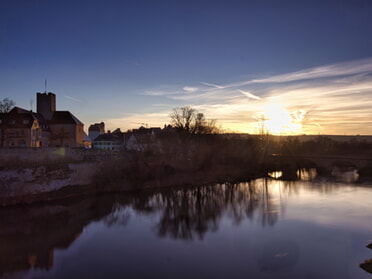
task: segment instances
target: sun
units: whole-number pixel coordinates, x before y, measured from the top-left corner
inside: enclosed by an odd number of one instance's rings
[[[298,134],[302,133],[302,120],[305,113],[291,113],[285,108],[278,104],[271,104],[265,106],[259,120],[261,121],[260,125],[262,131],[267,132],[271,134],[277,135],[286,134],[284,135]]]

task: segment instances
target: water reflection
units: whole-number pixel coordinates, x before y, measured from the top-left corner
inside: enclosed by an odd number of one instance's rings
[[[0,276],[5,273],[13,272],[33,268],[39,268],[47,270],[53,266],[55,249],[65,249],[70,246],[72,242],[79,237],[85,226],[94,220],[100,219],[109,214],[110,210],[107,199],[98,199],[86,198],[81,200],[70,200],[54,205],[39,205],[4,208],[0,210]]]
[[[283,172],[281,171],[271,171],[273,172],[269,172],[268,175],[268,176],[272,178],[277,179],[283,176]]]
[[[86,225],[95,220],[102,220],[107,227],[120,226],[126,226],[131,218],[131,212],[128,208],[133,208],[137,213],[149,215],[159,214],[159,221],[154,227],[155,233],[160,237],[169,237],[175,239],[191,240],[196,237],[202,240],[206,232],[218,230],[220,220],[223,214],[228,215],[234,225],[239,225],[245,218],[252,219],[257,218],[263,226],[267,225],[272,226],[277,222],[280,204],[274,188],[269,188],[267,179],[261,179],[245,183],[213,185],[194,188],[170,188],[159,191],[146,191],[139,194],[115,195],[109,195],[102,197],[93,197],[66,201],[62,203],[5,208],[0,211],[0,247],[2,247],[0,255],[0,274],[33,268],[49,269],[53,264],[54,252],[56,248],[65,249],[78,238]]]
[[[196,236],[201,240],[207,231],[216,231],[220,220],[223,213],[227,214],[236,225],[240,224],[245,218],[253,219],[254,216],[258,218],[263,225],[274,225],[277,220],[279,207],[277,198],[273,196],[268,186],[268,180],[261,179],[245,183],[212,185],[194,188],[171,188],[155,193],[150,192],[144,193],[139,197],[134,197],[133,202],[133,208],[140,212],[159,212],[161,217],[159,223],[155,226],[157,235],[161,237],[170,237],[176,239],[192,239]]]
[[[106,226],[110,227],[117,226],[126,226],[130,219],[130,212],[128,212],[127,207],[123,207],[116,199],[112,206],[111,211],[108,215],[103,218],[103,222]]]
[[[331,173],[334,178],[338,181],[346,183],[352,183],[357,181],[359,177],[358,171],[356,168],[352,167],[345,168],[334,166]]]
[[[264,245],[262,255],[260,261],[260,269],[267,271],[277,271],[290,268],[295,265],[298,261],[300,252],[299,249],[299,245],[294,241],[287,239],[276,239],[269,242]]]
[[[297,178],[302,181],[313,181],[317,176],[317,170],[314,168],[300,168],[302,169],[298,169],[296,173],[297,174]]]
[[[324,216],[319,217],[313,212],[298,206],[296,210],[288,210],[288,199],[294,196],[303,198],[315,192],[327,197],[343,185],[307,182],[289,182],[273,179],[257,179],[246,183],[209,185],[200,187],[170,188],[158,190],[150,190],[129,194],[120,194],[90,197],[70,200],[58,203],[6,208],[0,210],[0,276],[21,270],[38,269],[49,270],[54,265],[56,249],[67,249],[84,234],[84,228],[94,221],[98,221],[106,230],[126,229],[142,215],[151,220],[151,234],[161,238],[176,240],[185,240],[189,243],[193,240],[204,240],[208,233],[218,234],[221,227],[226,229],[226,221],[230,228],[244,227],[248,222],[252,227],[258,227],[267,232],[279,227],[278,222],[286,216],[294,220],[324,220]],[[301,242],[295,241],[283,234],[281,238],[268,238],[256,254],[259,268],[264,271],[278,271],[296,266],[298,261]],[[346,194],[341,200],[342,204],[329,209],[338,209],[344,206]],[[318,207],[322,210],[327,205],[323,203]],[[302,177],[312,177],[310,172]],[[363,257],[358,263],[367,258]],[[366,209],[370,209],[367,204]]]

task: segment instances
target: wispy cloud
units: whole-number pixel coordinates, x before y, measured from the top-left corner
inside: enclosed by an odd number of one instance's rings
[[[372,58],[367,58],[369,59],[365,59],[347,62],[338,63],[322,66],[310,68],[299,71],[283,74],[266,77],[265,78],[249,80],[236,83],[230,84],[225,85],[225,87],[234,87],[252,84],[257,83],[278,83],[298,81],[323,78],[338,77],[350,75],[359,75],[368,73],[372,73]]]
[[[190,105],[203,112],[207,117],[216,119],[227,129],[244,132],[257,132],[257,116],[267,115],[271,118],[290,117],[290,124],[298,128],[298,132],[311,134],[318,133],[349,134],[372,134],[372,72],[372,58],[354,61],[326,65],[278,75],[267,76],[259,79],[243,80],[231,84],[221,82],[220,85],[204,82],[200,82],[203,86],[194,85],[174,86],[165,86],[164,88],[148,90],[143,94],[154,96],[165,97],[173,107],[185,105]],[[165,109],[157,116],[150,114],[148,118],[154,120],[156,116],[163,122],[169,122],[169,106],[158,109]],[[279,110],[276,116],[273,110]],[[142,113],[140,117],[148,117]],[[280,125],[279,118],[276,125]]]
[[[198,88],[196,87],[185,86],[184,88],[183,86],[183,90],[187,92],[194,92],[198,91]]]
[[[156,90],[148,90],[144,92],[140,95],[155,96],[168,96],[174,93],[171,92]]]
[[[79,103],[83,101],[79,99],[71,96],[65,95],[64,97],[75,102],[78,102]]]
[[[204,82],[200,82],[201,84],[212,87],[219,89],[223,89],[225,87],[223,86],[222,86],[210,83]]]

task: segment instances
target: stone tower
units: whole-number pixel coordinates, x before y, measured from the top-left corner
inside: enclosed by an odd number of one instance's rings
[[[56,96],[55,94],[50,92],[48,93],[39,93],[38,91],[37,96],[37,113],[39,113],[43,115],[43,117],[47,120],[51,120],[54,112],[56,111]]]

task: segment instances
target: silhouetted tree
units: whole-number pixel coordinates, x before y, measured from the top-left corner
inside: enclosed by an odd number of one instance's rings
[[[4,98],[3,101],[0,101],[0,113],[7,113],[15,106],[15,102],[12,100],[8,98]]]
[[[3,101],[0,101],[0,113],[7,113],[14,107],[15,103],[14,101],[9,99],[10,98],[4,98]],[[3,147],[4,147],[5,136],[6,124],[5,122],[7,117],[5,116],[7,115],[3,115],[3,117],[1,117],[0,130],[0,146]]]
[[[171,123],[175,128],[184,131],[188,133],[191,132],[191,128],[192,124],[193,123],[196,116],[196,112],[195,109],[194,109],[189,106],[184,106],[186,107],[180,107],[174,108],[171,114],[170,113]]]
[[[172,126],[176,128],[181,131],[192,134],[207,134],[218,133],[219,129],[217,128],[215,120],[206,120],[206,119],[203,113],[198,112],[193,108],[189,106],[180,107],[174,108],[170,115],[171,121]]]
[[[212,134],[220,132],[216,125],[216,120],[212,119],[213,120],[207,120],[204,115],[203,113],[197,113],[196,116],[194,129],[194,133],[199,134]]]

